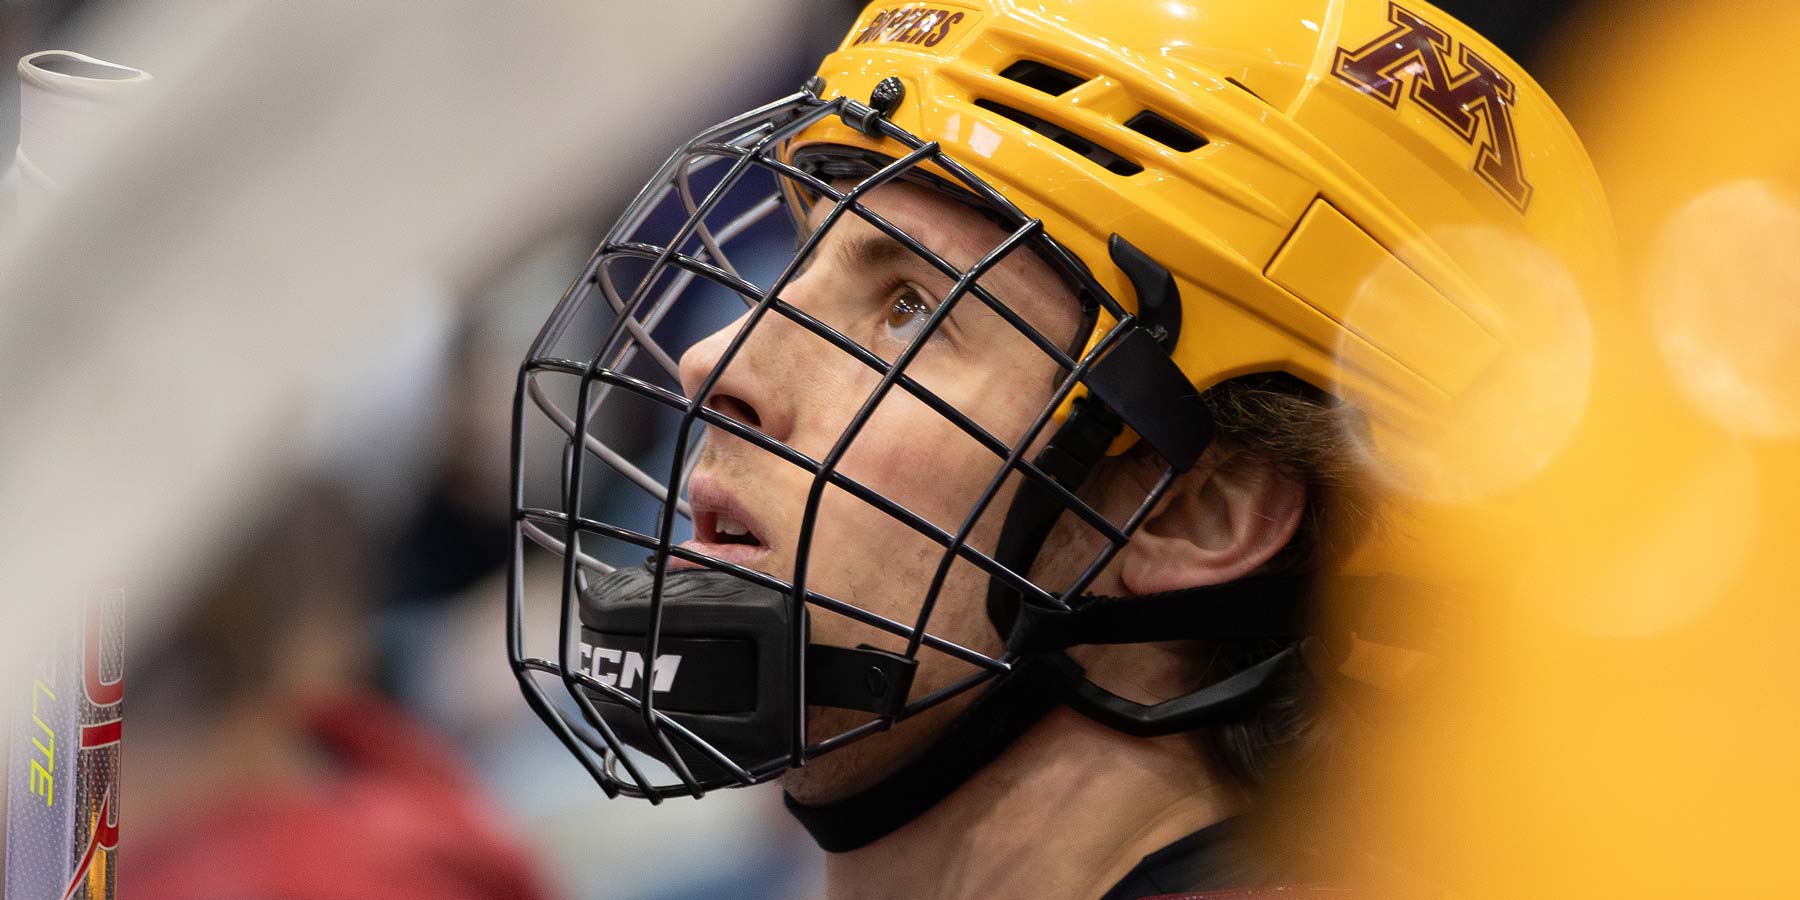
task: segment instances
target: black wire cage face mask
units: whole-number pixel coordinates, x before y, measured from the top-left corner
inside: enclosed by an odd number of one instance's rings
[[[988,578],[988,610],[1003,635],[1019,607],[1066,611],[1205,444],[1206,435],[1161,427],[1157,421],[1191,416],[1194,391],[1165,355],[1173,336],[1126,311],[1034,220],[938,149],[845,97],[824,101],[805,91],[707,130],[682,146],[636,197],[554,310],[521,368],[515,401],[513,445],[513,547],[508,588],[508,655],[528,703],[607,793],[651,799],[759,783],[1013,671],[1019,651],[981,652],[931,632],[930,619],[953,568],[972,566]],[[805,451],[768,434],[756,417],[706,405],[734,360],[774,329],[797,329],[866,372],[871,386],[831,446]],[[686,489],[711,432],[807,484],[789,579],[682,546],[696,531]],[[896,342],[873,348],[839,315],[783,297],[835,229],[855,222],[899,244],[951,286]],[[844,459],[884,404],[897,399],[927,409],[992,457],[993,475],[953,522],[920,512],[853,476]],[[994,433],[920,377],[919,356],[962,305],[977,305],[1052,365],[1054,388],[1018,434]],[[825,591],[808,569],[827,493],[927,541],[941,558],[908,619],[887,618]],[[872,192],[895,181],[925,182],[975,208],[1005,236],[971,264],[960,268],[864,203]],[[1125,522],[1112,522],[1075,495],[1083,479],[1125,425],[1134,428],[1168,465]],[[982,280],[1012,254],[1033,254],[1070,286],[1083,307],[1076,335],[1047,336]],[[888,158],[862,157],[858,165],[798,165],[785,160],[782,143],[827,116],[840,116],[893,147]],[[1031,564],[1051,523],[1067,513],[1101,538],[1069,583],[1046,587],[1031,580]],[[838,616],[894,637],[888,649],[814,645],[810,629],[819,616]],[[914,697],[911,677],[924,654],[942,654],[971,667],[968,674]],[[809,734],[808,707],[853,710],[855,721],[828,734]],[[711,365],[682,379],[683,354],[704,338],[717,350]],[[977,523],[1005,515],[995,548],[978,547]],[[1062,422],[1055,415],[1079,386],[1088,393]]]

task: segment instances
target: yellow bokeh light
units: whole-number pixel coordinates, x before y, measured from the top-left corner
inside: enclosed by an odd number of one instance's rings
[[[1800,436],[1800,197],[1764,179],[1738,180],[1707,191],[1686,203],[1669,218],[1649,260],[1645,293],[1653,312],[1657,341],[1676,382],[1696,407],[1730,431],[1755,436]]]

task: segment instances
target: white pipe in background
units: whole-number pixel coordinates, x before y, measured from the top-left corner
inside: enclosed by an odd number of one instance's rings
[[[80,173],[93,162],[101,139],[129,105],[141,99],[153,76],[141,70],[65,50],[45,50],[22,57],[17,65],[20,82],[20,138],[12,166],[0,180],[0,191],[17,215],[29,215],[43,208],[46,196],[60,191],[80,177]]]

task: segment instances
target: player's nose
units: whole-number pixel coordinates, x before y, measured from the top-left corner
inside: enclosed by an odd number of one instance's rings
[[[679,374],[684,394],[691,398],[704,395],[704,406],[786,444],[791,441],[794,422],[794,403],[798,392],[790,385],[783,387],[784,372],[791,373],[791,367],[780,365],[782,340],[778,333],[793,328],[777,313],[770,310],[758,319],[751,311],[693,345],[679,359]],[[733,354],[730,348],[744,330],[750,329]]]

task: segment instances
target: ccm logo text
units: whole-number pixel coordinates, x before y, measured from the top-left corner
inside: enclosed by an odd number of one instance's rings
[[[637,652],[595,646],[582,642],[580,646],[580,669],[603,684],[630,691],[647,674],[644,657]],[[652,686],[653,693],[665,693],[672,688],[683,657],[677,654],[660,654],[655,659]]]

